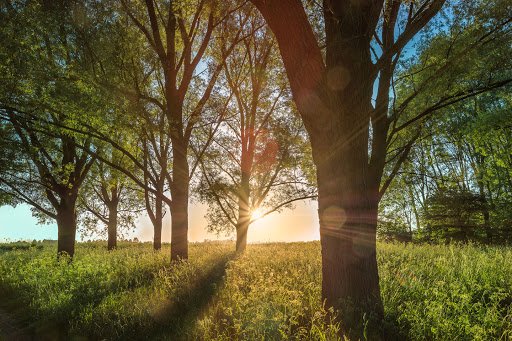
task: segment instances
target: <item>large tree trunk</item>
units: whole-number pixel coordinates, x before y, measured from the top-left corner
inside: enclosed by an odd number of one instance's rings
[[[186,153],[187,147],[182,143],[173,143],[173,181],[171,185],[172,205],[170,205],[171,217],[171,260],[188,259],[188,210],[189,188],[189,173],[188,162]]]
[[[61,200],[61,202],[57,210],[58,241],[58,256],[65,255],[70,256],[68,257],[73,258],[74,254],[75,245],[76,227],[77,229],[76,220],[76,213],[75,206],[76,198],[66,198]]]
[[[383,316],[383,308],[380,293],[379,280],[376,257],[376,241],[377,207],[372,199],[372,194],[366,186],[364,172],[360,166],[361,153],[346,151],[337,153],[331,157],[317,163],[319,203],[320,235],[322,250],[322,296],[325,301],[326,307],[334,307],[339,313],[340,320],[345,331],[360,327],[365,313],[367,318],[371,317],[380,321]]]
[[[110,203],[108,206],[109,211],[109,215],[107,227],[108,233],[108,249],[109,251],[113,250],[117,248],[117,225],[118,215],[118,211],[117,207],[119,203],[115,202],[114,203]]]
[[[356,337],[362,337],[363,315],[379,319],[383,316],[376,259],[376,228],[379,191],[380,172],[374,171],[369,176],[369,126],[372,107],[371,97],[375,74],[369,52],[369,44],[382,7],[382,1],[324,1],[324,12],[326,39],[325,63],[301,2],[293,0],[250,0],[257,6],[276,36],[295,100],[310,138],[314,160],[317,170],[320,228],[322,251],[322,295],[327,307],[334,307],[341,315],[342,330],[355,330]]]

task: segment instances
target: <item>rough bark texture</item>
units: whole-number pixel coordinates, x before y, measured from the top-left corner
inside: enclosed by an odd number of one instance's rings
[[[172,205],[170,205],[171,217],[172,221],[171,226],[171,260],[188,259],[188,209],[189,187],[189,167],[186,152],[187,148],[185,144],[173,142],[173,181],[171,185]]]
[[[66,255],[73,259],[75,249],[76,223],[75,198],[68,198],[62,200],[60,205],[57,209],[58,242],[58,255]]]
[[[154,240],[153,247],[154,245],[154,250],[157,251],[161,249],[161,239],[163,220],[162,218],[163,214],[162,209],[163,211],[163,204],[161,199],[157,196],[156,200],[154,201],[156,202],[155,207],[155,211],[153,223],[154,231]]]
[[[117,203],[110,203],[108,206],[109,211],[109,215],[107,227],[108,233],[108,249],[109,251],[113,250],[117,248],[117,216],[118,214]]]
[[[360,307],[361,312],[372,312],[381,318],[383,314],[376,259],[376,235],[377,209],[371,207],[370,192],[366,186],[364,172],[357,166],[361,153],[351,153],[346,151],[337,153],[328,161],[322,162],[318,167],[320,234],[322,249],[322,294],[327,306],[343,310],[344,304],[348,304]],[[358,321],[347,321],[347,317],[342,310],[341,314],[345,320],[351,324]]]

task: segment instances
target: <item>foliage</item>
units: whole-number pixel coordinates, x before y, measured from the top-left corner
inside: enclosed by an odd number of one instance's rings
[[[444,189],[430,195],[424,204],[426,208],[424,215],[425,225],[421,232],[423,238],[430,240],[443,241],[459,241],[466,242],[470,240],[484,240],[485,236],[484,222],[481,213],[485,204],[482,198],[468,191],[461,191]]]
[[[12,310],[41,335],[51,335],[57,327],[67,332],[61,337],[80,336],[95,339],[141,339],[240,340],[253,339],[336,340],[337,325],[331,325],[319,299],[321,288],[321,258],[319,242],[248,245],[247,254],[240,258],[232,258],[232,243],[191,244],[190,261],[170,265],[167,252],[153,252],[150,244],[120,243],[118,251],[107,252],[104,243],[79,243],[73,264],[57,263],[53,245],[45,243],[43,249],[33,248],[0,253],[1,292]],[[505,265],[512,263],[512,250],[508,247],[444,246],[378,243],[379,274],[386,315],[381,327],[386,329],[389,337],[413,340],[512,340],[512,285],[508,279],[512,277],[512,268]]]
[[[22,241],[0,244],[0,251],[9,251],[22,250],[26,250],[31,248],[42,249],[43,245],[41,243],[37,243],[35,240],[31,242],[20,242]]]
[[[289,86],[286,80],[284,68],[278,54],[277,45],[268,27],[264,26],[264,21],[251,6],[246,6],[231,30],[238,31],[240,24],[244,36],[252,37],[237,45],[226,59],[226,64],[218,80],[220,91],[216,94],[216,100],[224,104],[226,112],[210,145],[206,150],[201,163],[201,177],[196,186],[196,193],[200,200],[209,205],[206,217],[209,231],[231,233],[235,227],[240,230],[243,224],[249,225],[255,220],[250,216],[257,211],[260,218],[268,214],[292,207],[294,201],[314,198],[316,191],[313,180],[314,168],[308,139],[295,107],[292,103]],[[226,42],[222,41],[218,44],[219,50],[226,50]]]
[[[35,1],[34,2],[2,3],[1,14],[9,18],[3,22],[2,39],[5,43],[0,48],[0,63],[2,67],[2,82],[0,92],[0,123],[2,127],[2,145],[7,144],[6,151],[2,153],[2,157],[18,156],[1,173],[0,192],[7,193],[18,201],[32,205],[41,221],[46,221],[50,218],[56,218],[65,200],[73,201],[92,162],[92,158],[76,148],[76,143],[89,144],[90,139],[77,136],[59,127],[64,124],[75,126],[75,118],[104,110],[101,93],[83,82],[81,78],[87,66],[80,45],[79,35],[72,27],[69,16],[75,9],[74,4],[54,3]]]
[[[444,241],[451,238],[491,243],[504,243],[510,240],[510,210],[503,209],[511,203],[510,142],[510,70],[511,10],[510,3],[505,1],[486,2],[460,1],[449,1],[442,14],[442,20],[416,40],[416,54],[399,63],[392,112],[396,120],[392,145],[388,156],[389,160],[397,160],[400,154],[407,156],[399,169],[388,164],[384,173],[396,177],[383,198],[380,209],[381,214],[394,216],[406,221],[410,229],[417,230],[417,236],[433,241]],[[416,140],[414,144],[407,145],[407,141]],[[467,229],[461,229],[460,224],[466,225]],[[460,221],[454,225],[454,218]]]

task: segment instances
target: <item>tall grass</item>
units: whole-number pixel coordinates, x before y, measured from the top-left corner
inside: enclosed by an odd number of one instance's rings
[[[105,245],[97,243],[78,244],[73,263],[57,262],[55,246],[0,252],[0,294],[7,298],[8,309],[44,339],[67,339],[80,336],[86,339],[244,340],[250,339],[333,340],[338,338],[338,326],[329,323],[328,316],[321,302],[321,263],[319,242],[305,243],[281,243],[249,245],[244,257],[233,258],[234,244],[190,244],[190,261],[169,264],[169,246],[164,244],[162,252],[154,252],[150,244],[122,244],[115,252],[107,252]],[[425,340],[512,340],[512,249],[503,247],[403,245],[379,243],[378,258],[382,293],[386,314],[383,324],[396,339]]]
[[[395,320],[402,333],[412,340],[512,340],[512,249],[505,247],[492,247],[465,245],[457,246],[430,246],[379,244],[379,269],[384,303],[388,317]]]

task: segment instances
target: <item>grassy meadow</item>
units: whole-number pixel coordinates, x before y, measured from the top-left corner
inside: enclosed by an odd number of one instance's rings
[[[333,340],[338,338],[337,326],[330,323],[320,301],[321,285],[321,259],[319,243],[278,243],[249,245],[246,254],[240,258],[234,258],[234,243],[210,243],[190,244],[190,260],[169,265],[169,245],[155,253],[150,243],[138,244],[121,243],[117,251],[107,252],[105,243],[79,243],[72,264],[56,260],[56,245],[49,244],[26,247],[0,247],[0,305],[39,339],[46,340],[254,340]],[[512,249],[504,247],[407,245],[378,243],[378,257],[382,294],[387,317],[381,324],[393,338],[407,340],[512,340]]]

